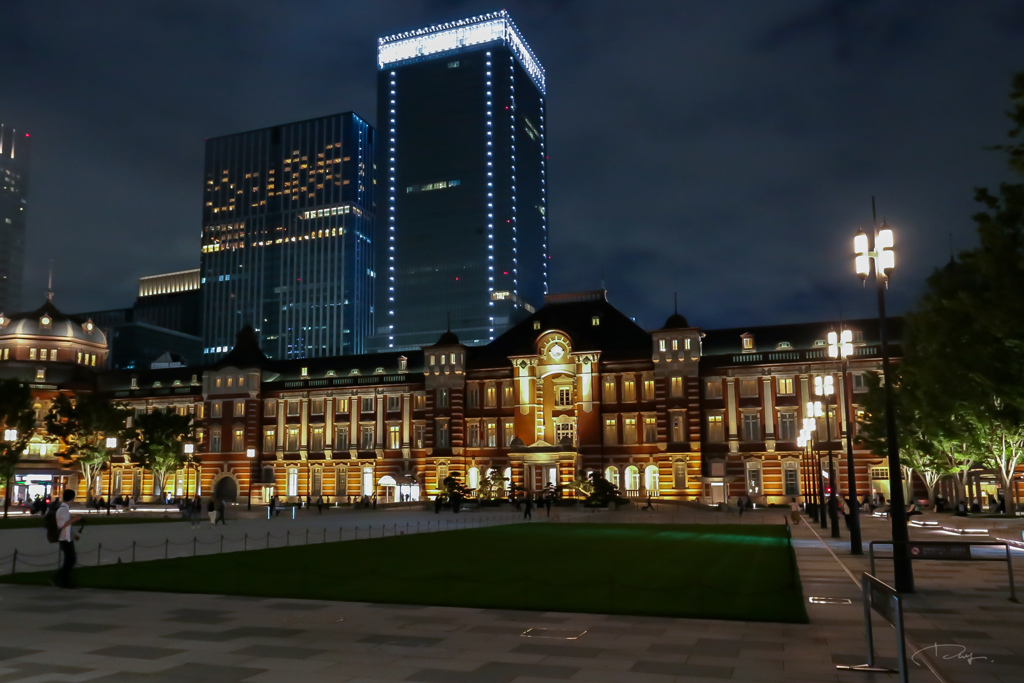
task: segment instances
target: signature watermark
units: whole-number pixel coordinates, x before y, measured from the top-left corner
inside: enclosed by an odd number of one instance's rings
[[[961,660],[966,661],[969,665],[973,665],[977,661],[995,662],[986,656],[978,655],[968,651],[966,647],[962,645],[949,643],[945,644],[934,643],[933,645],[924,647],[918,650],[911,655],[911,661],[918,666],[924,665],[918,659],[920,654],[930,651],[938,658],[945,660]]]

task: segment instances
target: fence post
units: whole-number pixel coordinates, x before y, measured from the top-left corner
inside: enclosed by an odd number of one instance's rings
[[[165,559],[168,559],[169,555],[169,539],[165,539]]]
[[[194,535],[193,544],[193,556],[195,557],[197,553],[197,539]]]
[[[410,532],[410,522],[407,521],[406,528],[406,534],[408,535]]]
[[[136,541],[133,540],[132,545],[132,563],[134,563],[136,558]]]
[[[220,541],[220,549],[219,551],[222,555],[223,551],[223,548],[224,538],[223,534],[221,534]]]
[[[289,529],[286,533],[286,546],[290,546],[290,531]]]
[[[339,526],[339,542],[344,540],[343,537],[343,526]]]
[[[248,541],[247,531],[244,535],[244,542],[243,549],[247,551],[247,539]]]
[[[101,562],[102,543],[98,543],[97,550],[97,566],[99,566]]]
[[[269,548],[269,539],[270,537],[269,530],[266,535],[266,548],[270,549]]]
[[[18,554],[18,550],[16,549],[15,549],[13,554],[12,563],[12,569],[11,573],[12,575],[16,573],[16,566]]]
[[[358,538],[358,525],[355,525],[354,534],[354,539],[357,540]]]
[[[306,537],[305,544],[308,545],[309,543],[309,530],[307,527],[306,532]]]

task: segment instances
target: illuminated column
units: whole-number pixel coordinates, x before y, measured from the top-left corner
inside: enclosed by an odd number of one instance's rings
[[[727,395],[728,426],[729,451],[732,453],[738,453],[738,436],[737,423],[738,419],[736,395],[736,380],[733,378],[727,378],[726,383]]]

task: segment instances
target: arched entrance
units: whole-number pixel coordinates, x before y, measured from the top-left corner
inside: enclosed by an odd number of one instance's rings
[[[225,476],[216,483],[214,490],[214,494],[217,499],[227,502],[232,502],[236,501],[238,493],[238,488],[237,483],[231,476]]]

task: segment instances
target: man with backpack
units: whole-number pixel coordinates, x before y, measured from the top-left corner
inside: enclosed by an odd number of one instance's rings
[[[47,512],[46,520],[47,537],[50,542],[59,542],[60,550],[63,555],[63,562],[51,581],[56,586],[62,588],[73,588],[71,574],[77,559],[74,542],[75,537],[70,526],[82,519],[79,515],[72,516],[70,512],[69,503],[74,501],[76,495],[73,489],[65,489],[62,497],[63,501],[58,507]]]

